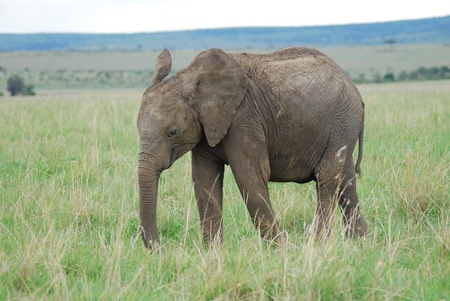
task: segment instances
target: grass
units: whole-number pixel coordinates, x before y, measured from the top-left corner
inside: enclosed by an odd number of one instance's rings
[[[450,86],[448,81],[428,82],[360,86],[366,105],[366,136],[362,178],[357,182],[361,205],[370,225],[370,236],[364,240],[344,239],[342,224],[338,213],[330,240],[313,244],[305,242],[305,229],[312,220],[315,203],[314,185],[271,184],[271,198],[283,228],[288,232],[289,240],[285,247],[274,248],[261,241],[253,227],[229,170],[226,174],[224,193],[225,240],[222,246],[207,247],[203,244],[190,176],[190,158],[186,155],[161,176],[158,222],[162,244],[161,253],[149,255],[143,247],[138,231],[137,152],[139,143],[135,123],[141,90],[54,91],[38,93],[35,97],[1,98],[0,190],[0,300],[31,299],[120,300],[242,300],[445,300],[450,294],[450,213],[449,196]]]

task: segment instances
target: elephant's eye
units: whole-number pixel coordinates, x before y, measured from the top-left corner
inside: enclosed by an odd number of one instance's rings
[[[170,128],[167,133],[167,137],[169,138],[173,138],[178,132],[178,129],[176,128]]]

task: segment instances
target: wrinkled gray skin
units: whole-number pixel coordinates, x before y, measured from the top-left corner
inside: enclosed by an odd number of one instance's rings
[[[312,228],[314,234],[320,237],[328,235],[330,218],[337,204],[340,205],[349,234],[363,236],[367,233],[367,225],[358,205],[355,174],[359,169],[362,152],[364,124],[364,104],[358,90],[344,72],[329,58],[315,49],[294,47],[267,54],[228,54],[218,49],[210,49],[199,54],[189,66],[169,79],[163,80],[169,74],[172,62],[170,53],[165,49],[158,57],[152,83],[143,95],[137,122],[140,139],[140,153],[138,170],[140,214],[142,237],[146,247],[151,248],[159,243],[156,223],[157,195],[160,173],[185,153],[192,150],[192,174],[203,234],[206,241],[221,240],[223,231],[222,210],[222,189],[225,164],[229,164],[251,217],[261,236],[270,241],[283,239],[282,231],[274,216],[269,197],[268,181],[305,183],[314,180],[317,188],[317,206]],[[352,155],[356,144],[359,139],[359,152],[356,169]]]

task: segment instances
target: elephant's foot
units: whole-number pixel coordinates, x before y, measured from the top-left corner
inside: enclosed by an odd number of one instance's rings
[[[329,227],[324,225],[323,222],[315,220],[306,230],[306,241],[308,242],[321,241],[326,241],[330,235],[330,231]]]
[[[161,250],[159,242],[159,240],[149,240],[147,244],[146,245],[147,249],[149,254],[153,254],[157,253]]]
[[[287,234],[283,231],[279,231],[275,236],[269,239],[268,237],[264,237],[264,240],[266,240],[270,246],[281,247],[286,246],[288,239]]]
[[[223,221],[221,216],[213,216],[207,219],[206,219],[201,222],[201,229],[202,227],[204,241],[208,244],[221,244],[223,240]]]
[[[365,219],[360,212],[356,212],[356,213],[350,216],[350,218],[345,218],[345,219],[347,223],[347,236],[352,238],[359,237],[366,237],[368,234],[368,225]]]
[[[281,228],[276,221],[272,222],[268,221],[264,224],[262,223],[257,226],[257,229],[263,239],[269,243],[278,246],[282,246],[286,244],[287,240],[287,236],[286,234]]]

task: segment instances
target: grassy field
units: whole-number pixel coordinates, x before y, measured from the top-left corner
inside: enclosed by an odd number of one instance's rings
[[[0,97],[0,190],[0,300],[246,300],[448,300],[450,293],[450,197],[449,193],[450,139],[450,81],[431,82],[361,85],[360,89],[366,102],[366,135],[362,177],[358,189],[362,207],[370,225],[370,236],[364,240],[343,238],[341,218],[337,215],[330,240],[313,244],[305,242],[305,228],[311,223],[315,205],[315,185],[271,184],[271,197],[282,226],[287,231],[289,239],[286,246],[278,248],[268,246],[257,236],[230,172],[226,173],[224,210],[225,234],[223,246],[208,247],[203,244],[190,176],[190,158],[186,155],[161,176],[158,222],[162,244],[162,251],[151,255],[144,249],[138,231],[137,153],[139,144],[135,122],[142,90],[40,91],[36,97]]]

